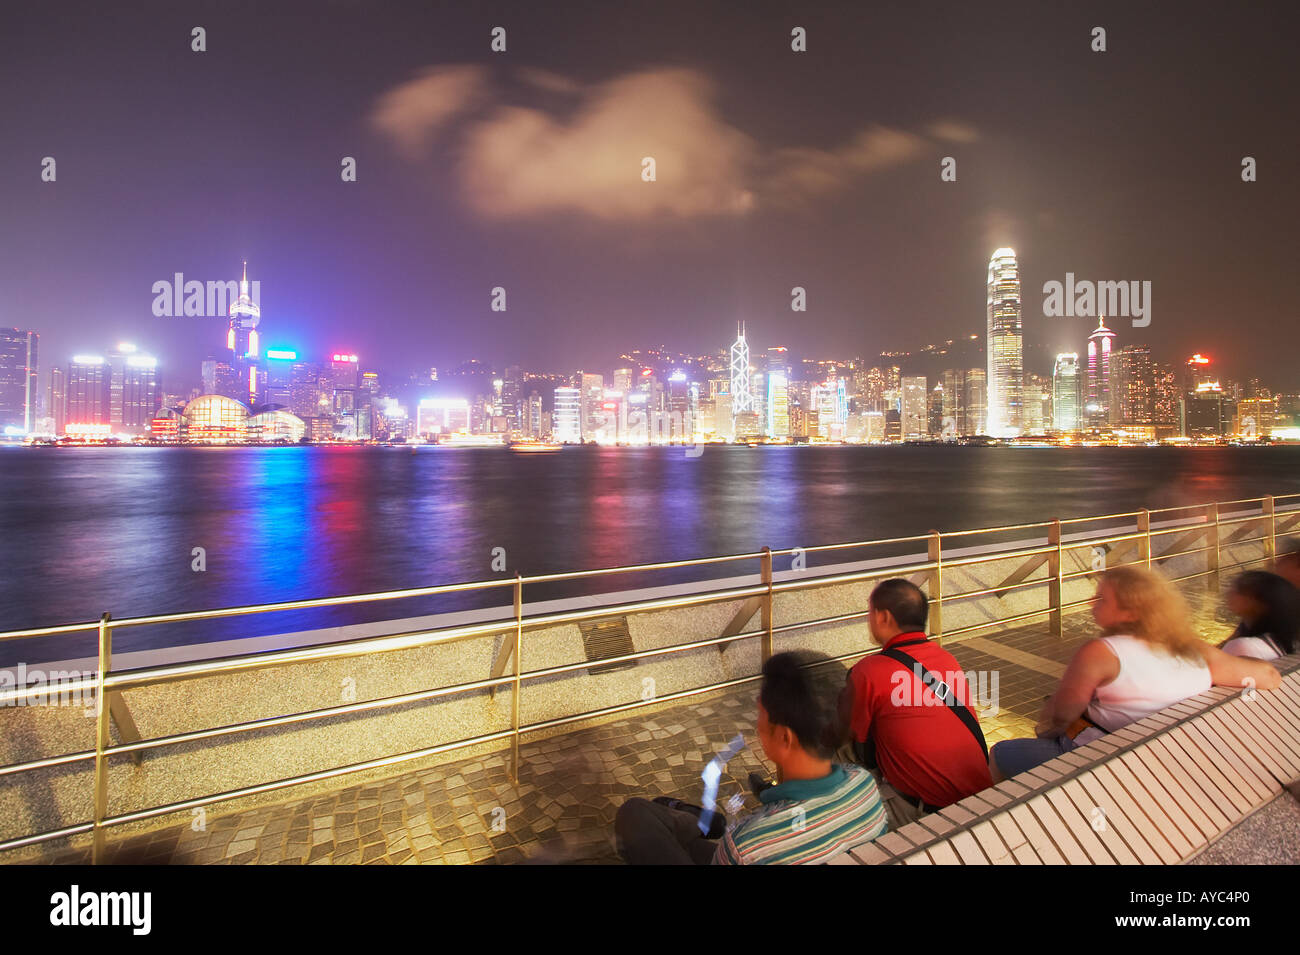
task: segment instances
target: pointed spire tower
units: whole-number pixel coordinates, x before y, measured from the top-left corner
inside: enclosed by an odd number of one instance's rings
[[[743,322],[738,322],[738,337],[731,347],[730,356],[730,379],[733,420],[736,415],[753,410],[753,402],[750,390],[749,361],[749,347],[746,341]]]
[[[1099,319],[1099,324],[1089,337],[1087,357],[1087,397],[1084,417],[1088,428],[1108,429],[1113,423],[1114,404],[1112,400],[1111,365],[1111,356],[1116,333],[1105,326],[1103,314]]]

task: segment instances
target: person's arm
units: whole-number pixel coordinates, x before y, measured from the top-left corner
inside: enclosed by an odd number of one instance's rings
[[[861,699],[859,698],[855,668],[846,673],[846,681],[839,698],[839,715],[844,738],[841,742],[851,743],[858,740],[857,727],[862,726],[864,739],[870,725],[871,717],[869,698],[865,692],[866,682],[865,673],[862,680],[864,692]]]
[[[1199,644],[1198,648],[1210,670],[1213,684],[1217,686],[1244,687],[1253,687],[1265,690],[1272,690],[1280,686],[1281,676],[1277,669],[1267,662],[1246,657],[1235,656],[1208,644]]]
[[[1055,693],[1046,702],[1035,730],[1039,737],[1059,736],[1077,719],[1082,715],[1093,698],[1097,688],[1111,682],[1118,677],[1120,668],[1119,660],[1106,644],[1099,640],[1091,640],[1078,650],[1068,666]]]

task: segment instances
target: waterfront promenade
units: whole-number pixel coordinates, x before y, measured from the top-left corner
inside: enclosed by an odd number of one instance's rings
[[[719,802],[743,792],[745,812],[758,804],[743,782],[751,770],[769,771],[756,748],[754,686],[745,685],[684,702],[666,704],[558,736],[523,743],[519,785],[510,782],[508,751],[461,759],[312,796],[224,815],[211,811],[202,830],[184,821],[109,842],[107,861],[160,864],[241,864],[616,863],[612,824],[617,807],[630,796],[670,794],[698,800],[702,765],[739,731],[749,745],[725,768]],[[965,670],[996,670],[1000,672],[998,711],[981,719],[989,743],[1031,733],[1043,697],[1051,692],[1077,646],[1096,632],[1087,611],[1065,617],[1063,638],[1054,637],[1045,624],[1016,627],[946,643]],[[1274,837],[1300,821],[1300,802],[1285,794],[1209,847],[1201,858],[1207,862],[1260,861],[1299,862],[1294,845]],[[1217,641],[1231,630],[1221,599],[1200,586],[1184,587],[1203,635]],[[42,861],[87,862],[89,851],[46,851]]]

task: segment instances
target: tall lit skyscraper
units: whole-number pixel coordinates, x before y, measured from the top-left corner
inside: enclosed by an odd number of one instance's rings
[[[987,282],[987,432],[996,437],[1009,437],[1019,434],[1023,426],[1023,352],[1021,310],[1021,286],[1015,250],[1001,247],[993,253],[989,264]]]
[[[582,400],[582,389],[570,387],[558,387],[554,389],[553,440],[563,443],[579,443],[582,439],[581,416]]]
[[[109,420],[115,434],[145,435],[158,409],[159,389],[156,358],[143,353],[133,344],[121,344],[107,359],[109,370],[110,413]]]
[[[66,369],[60,366],[56,366],[50,369],[50,380],[47,407],[47,415],[50,420],[52,433],[56,435],[63,434],[66,421],[66,397],[67,375]]]
[[[1061,353],[1056,356],[1053,374],[1053,428],[1059,431],[1074,431],[1080,428],[1079,403],[1079,369],[1077,353]]]
[[[1112,422],[1127,427],[1155,427],[1155,367],[1148,345],[1132,344],[1121,348],[1113,353]]]
[[[1084,413],[1085,425],[1094,428],[1109,428],[1113,422],[1113,414],[1111,388],[1111,352],[1116,333],[1104,326],[1104,316],[1100,316],[1098,328],[1093,331],[1088,340],[1087,397]]]
[[[234,368],[239,385],[239,400],[252,405],[260,401],[259,393],[265,382],[265,372],[261,360],[258,327],[260,323],[260,305],[252,300],[245,261],[239,287],[239,296],[229,309],[229,325],[227,335],[227,347],[231,354],[230,364]]]
[[[985,368],[967,369],[966,378],[966,414],[967,430],[963,434],[979,435],[988,434],[987,421],[987,372]]]
[[[102,355],[75,355],[68,367],[65,402],[66,412],[65,424],[111,424],[110,396],[111,370]]]
[[[928,434],[928,395],[925,376],[907,376],[902,378],[902,437],[906,440],[917,440],[926,438]]]
[[[753,403],[750,387],[749,350],[742,324],[738,328],[738,337],[731,347],[730,354],[730,368],[731,400],[733,417],[753,410]]]
[[[14,328],[2,328],[0,332],[0,434],[18,435],[32,433],[36,428],[38,396],[37,367],[38,334],[33,331],[25,331]]]
[[[787,438],[790,434],[788,384],[785,370],[769,370],[767,376],[768,395],[767,406],[767,435],[773,438]]]

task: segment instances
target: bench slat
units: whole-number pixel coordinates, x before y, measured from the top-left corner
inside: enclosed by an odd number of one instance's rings
[[[959,855],[963,863],[967,865],[985,865],[989,862],[984,855],[974,837],[969,830],[964,830],[952,836],[949,843]]]
[[[1170,794],[1196,831],[1194,840],[1203,842],[1217,836],[1223,829],[1213,823],[1202,804],[1202,800],[1210,805],[1208,798],[1177,763],[1167,758],[1159,740],[1152,740],[1136,758],[1137,765],[1147,770]],[[1222,819],[1226,828],[1226,817]]]
[[[1194,843],[1201,834],[1182,811],[1175,800],[1142,763],[1136,752],[1131,752],[1106,764],[1140,810],[1145,812],[1177,855],[1179,862],[1185,859],[1194,851]]]
[[[1261,721],[1273,729],[1275,735],[1289,750],[1295,759],[1300,760],[1300,720],[1295,720],[1274,694],[1261,694],[1257,701],[1260,705]]]
[[[1226,739],[1231,737],[1244,749],[1248,750],[1270,773],[1278,784],[1285,784],[1297,775],[1296,768],[1273,741],[1256,723],[1258,718],[1256,712],[1245,712],[1238,708],[1231,710],[1221,710],[1207,716]],[[1254,710],[1253,706],[1244,704]]]
[[[1167,837],[1162,826],[1155,822],[1155,817],[1161,814],[1156,808],[1147,809],[1139,805],[1125,785],[1118,777],[1108,762],[1096,767],[1092,775],[1097,784],[1112,800],[1122,819],[1116,824],[1123,835],[1127,824],[1140,837],[1159,860],[1159,864],[1174,864],[1181,860],[1180,855]],[[1149,863],[1150,856],[1144,856],[1130,840],[1130,845],[1142,860]],[[1098,792],[1094,787],[1084,786],[1091,792]],[[1163,825],[1173,825],[1166,818]],[[1108,824],[1112,822],[1108,813],[1106,820]]]
[[[1084,795],[1076,780],[1072,780],[1063,787],[1047,794],[1047,802],[1058,817],[1061,826],[1084,858],[1077,861],[1066,851],[1066,847],[1057,842],[1072,864],[1103,863],[1112,860],[1121,862],[1125,861],[1109,851],[1093,828],[1086,809],[1081,810],[1075,803],[1074,794]],[[1056,836],[1056,831],[1049,826],[1049,830]]]
[[[971,832],[991,864],[1016,864],[1011,851],[1002,840],[995,829],[989,821],[985,820],[972,827]]]
[[[941,842],[931,847],[929,851],[931,857],[935,864],[942,865],[959,865],[963,863],[949,843],[945,842]]]
[[[1018,828],[1023,832],[1035,854],[1046,864],[1065,864],[1066,860],[1060,851],[1027,804],[1014,806],[1010,813],[1012,820],[1016,822]],[[1075,851],[1082,855],[1082,850],[1075,845]],[[1044,802],[1047,812],[1054,811]]]
[[[1281,787],[1252,754],[1239,753],[1234,745],[1223,737],[1206,719],[1189,725],[1188,729],[1191,734],[1199,734],[1226,759],[1243,779],[1255,798],[1252,808],[1280,792]]]
[[[875,865],[889,862],[893,857],[878,846],[873,842],[869,842],[862,845],[851,848],[848,853],[860,863],[866,865]]]
[[[1079,777],[1076,781],[1079,789],[1072,797],[1080,814],[1080,819],[1096,831],[1099,839],[1121,864],[1160,864],[1161,858],[1144,839],[1141,832],[1124,816],[1115,800],[1092,772]],[[1098,826],[1093,826],[1094,812],[1099,807],[1103,814],[1098,821]]]
[[[1185,725],[1181,725],[1170,732],[1165,738],[1166,743],[1173,747],[1173,752],[1185,760],[1190,772],[1198,779],[1203,778],[1207,786],[1218,792],[1211,794],[1217,804],[1223,808],[1231,825],[1252,809],[1252,799],[1246,795],[1244,782],[1232,780],[1236,775],[1221,757],[1214,753],[1207,753],[1201,743],[1189,733]]]

